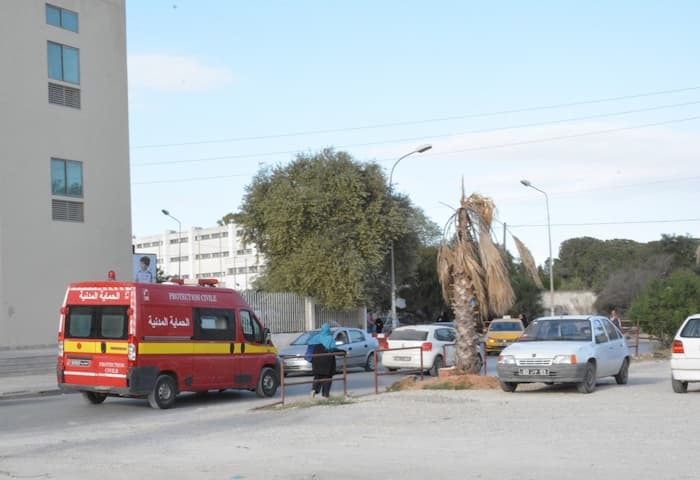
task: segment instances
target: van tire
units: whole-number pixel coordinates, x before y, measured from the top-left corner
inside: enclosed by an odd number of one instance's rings
[[[88,403],[95,405],[101,404],[106,400],[107,395],[103,393],[91,392],[83,392],[83,396]]]
[[[150,407],[158,409],[168,409],[173,407],[177,393],[177,386],[175,380],[171,375],[164,374],[158,376],[155,383],[152,391],[148,395],[148,400]]]
[[[269,367],[265,367],[261,370],[256,389],[256,395],[259,397],[271,397],[275,395],[279,382],[275,370]]]

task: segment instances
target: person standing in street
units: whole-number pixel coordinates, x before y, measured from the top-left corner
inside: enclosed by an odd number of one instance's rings
[[[318,333],[309,340],[309,345],[313,345],[312,370],[314,377],[313,386],[311,392],[311,398],[315,398],[320,392],[324,399],[329,397],[332,382],[332,378],[336,370],[336,362],[335,355],[321,355],[338,351],[336,347],[334,336],[328,323],[324,323]]]

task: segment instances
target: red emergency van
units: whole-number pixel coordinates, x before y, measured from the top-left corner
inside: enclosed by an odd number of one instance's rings
[[[255,391],[261,398],[275,395],[279,382],[279,362],[276,348],[270,340],[270,334],[244,299],[234,290],[209,286],[197,286],[109,281],[76,283],[69,285],[61,311],[58,338],[59,351],[57,367],[58,385],[65,392],[81,392],[90,403],[100,404],[109,396],[147,398],[151,407],[165,409],[173,406],[179,392],[203,392],[211,390],[244,389]]]

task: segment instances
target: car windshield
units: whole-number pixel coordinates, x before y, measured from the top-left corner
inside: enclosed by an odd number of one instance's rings
[[[591,341],[591,331],[590,322],[586,319],[552,319],[550,320],[535,320],[527,327],[519,339],[520,342],[527,341]]]
[[[314,331],[309,331],[304,333],[295,339],[290,345],[306,345],[312,337],[318,333],[319,333],[319,330],[312,330]]]
[[[389,336],[390,340],[418,341],[425,341],[427,338],[428,332],[423,330],[409,329],[399,329],[393,331]]]
[[[506,332],[521,331],[522,329],[520,322],[492,322],[489,327],[489,331],[494,332]]]

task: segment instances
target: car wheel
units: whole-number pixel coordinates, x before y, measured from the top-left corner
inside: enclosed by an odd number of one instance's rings
[[[481,355],[479,353],[477,356],[476,363],[476,367],[477,373],[481,372],[481,371],[483,367],[483,360]]]
[[[625,358],[619,372],[614,376],[616,383],[620,385],[627,384],[629,375],[629,359]]]
[[[376,367],[375,360],[375,356],[374,352],[370,352],[368,356],[364,367],[365,371],[369,372],[374,371]]]
[[[439,370],[444,367],[443,357],[439,355],[435,357],[435,359],[433,364],[429,371],[429,375],[437,377],[439,373]]]
[[[511,393],[515,391],[518,385],[519,384],[515,382],[511,382],[499,381],[502,390],[505,392]]]
[[[256,390],[256,395],[259,397],[271,397],[275,395],[277,389],[278,383],[277,377],[274,370],[269,367],[264,367],[261,371]]]
[[[688,383],[689,382],[680,381],[672,378],[672,382],[671,380],[673,391],[676,393],[687,393]]]
[[[148,395],[148,400],[150,407],[158,409],[167,409],[172,408],[175,402],[175,398],[177,393],[177,388],[176,383],[173,377],[169,375],[160,375],[156,380],[153,390]]]
[[[581,382],[577,383],[577,388],[580,393],[584,393],[586,394],[591,393],[594,391],[596,384],[596,367],[595,362],[589,361],[586,366],[586,367],[583,379]]]
[[[86,401],[91,404],[97,405],[98,404],[102,404],[105,400],[107,396],[106,394],[93,392],[83,392],[83,396]]]

